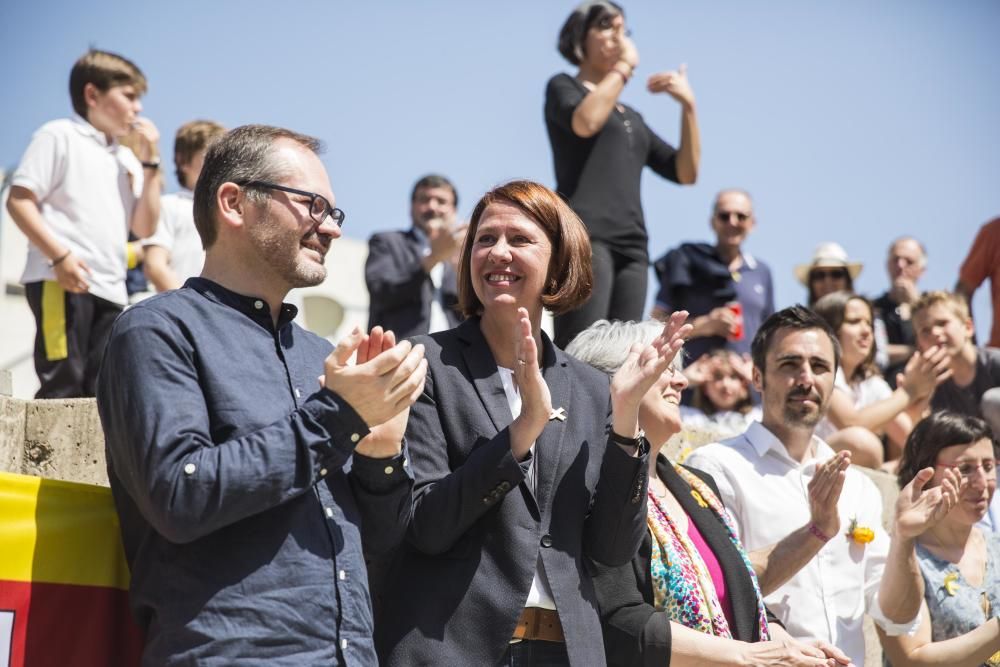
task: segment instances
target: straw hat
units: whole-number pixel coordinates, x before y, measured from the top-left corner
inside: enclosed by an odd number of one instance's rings
[[[809,276],[811,271],[816,268],[846,268],[852,280],[856,280],[863,268],[863,264],[859,262],[851,262],[842,246],[834,242],[825,242],[816,247],[810,263],[797,265],[794,270],[795,276],[803,286],[809,286]]]

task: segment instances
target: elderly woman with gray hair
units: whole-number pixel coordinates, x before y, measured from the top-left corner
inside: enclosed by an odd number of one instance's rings
[[[580,68],[576,74],[559,73],[550,79],[546,88],[545,121],[552,150],[557,184],[556,188],[586,225],[592,242],[593,290],[591,298],[578,308],[555,317],[555,344],[563,349],[574,336],[598,319],[634,320],[642,317],[648,276],[648,238],[640,200],[640,178],[645,165],[662,177],[679,184],[695,183],[700,159],[700,141],[693,94],[684,66],[650,75],[645,86],[651,94],[667,93],[682,105],[679,147],[671,146],[649,128],[640,114],[618,99],[639,65],[639,53],[629,36],[622,6],[607,0],[583,2],[574,9],[561,28],[557,50],[571,64]]]
[[[749,555],[741,544],[711,475],[670,461],[659,453],[667,440],[682,428],[678,402],[688,380],[678,369],[668,368],[641,399],[638,422],[650,444],[647,531],[633,562],[619,567],[592,564],[608,665],[823,665],[848,664],[847,656],[828,644],[809,645],[792,639],[765,608],[758,573],[771,589],[781,584],[773,572],[764,574],[768,554],[774,549],[799,550],[807,556],[821,542],[799,530],[764,553]],[[662,329],[662,324],[651,322],[610,322],[601,320],[579,334],[565,351],[610,375],[624,363],[634,344],[647,345]],[[820,467],[809,489],[823,505],[836,506],[846,464],[840,456]]]

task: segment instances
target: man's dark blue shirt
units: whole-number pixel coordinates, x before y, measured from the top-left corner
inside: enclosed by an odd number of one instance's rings
[[[332,345],[294,324],[295,307],[285,304],[275,327],[267,302],[233,293],[206,279],[191,278],[182,289],[155,296],[126,311],[114,324],[98,383],[98,405],[106,436],[109,479],[120,517],[123,542],[132,574],[130,604],[147,638],[143,664],[377,665],[372,640],[373,625],[364,558],[390,550],[403,536],[409,516],[412,481],[404,456],[376,460],[352,453],[369,428],[350,405],[317,383]]]

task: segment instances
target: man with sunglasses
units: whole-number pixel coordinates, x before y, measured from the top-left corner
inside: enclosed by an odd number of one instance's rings
[[[750,344],[761,322],[774,311],[773,283],[769,267],[743,250],[743,245],[755,225],[752,199],[746,191],[728,188],[717,195],[713,204],[710,225],[716,237],[716,243],[683,243],[656,261],[654,265],[660,284],[652,315],[656,319],[665,319],[676,310],[688,310],[694,329],[691,339],[685,346],[686,362],[690,362],[715,349],[727,348],[741,354],[750,353]]]
[[[146,637],[143,663],[161,665],[264,663],[271,665],[376,665],[365,560],[391,550],[402,537],[409,519],[412,480],[401,442],[409,407],[422,390],[426,369],[422,350],[377,329],[367,336],[357,329],[336,347],[295,325],[296,307],[282,302],[290,289],[322,283],[327,273],[323,260],[343,221],[313,138],[270,126],[243,126],[224,135],[210,146],[194,195],[194,220],[207,252],[203,273],[178,289],[153,297],[125,312],[115,323],[98,384],[98,405],[106,436],[108,471],[132,577],[130,595],[134,615]]]

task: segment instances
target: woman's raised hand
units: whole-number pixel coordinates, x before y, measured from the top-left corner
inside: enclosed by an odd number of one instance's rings
[[[695,102],[694,93],[687,76],[687,64],[681,64],[677,70],[657,73],[650,76],[647,81],[647,88],[652,94],[666,92],[685,107],[693,107]]]
[[[540,355],[528,312],[525,308],[519,308],[514,338],[515,361],[513,371],[514,379],[521,397],[521,413],[511,426],[511,449],[518,460],[523,459],[534,442],[541,433],[549,419],[552,411],[551,395],[540,370]]]
[[[689,335],[692,329],[691,325],[686,323],[688,311],[678,311],[671,314],[664,327],[662,333],[648,346],[633,345],[625,361],[613,377],[611,383],[611,394],[614,432],[625,437],[635,437],[638,432],[638,407],[646,393],[672,363],[678,351],[682,348],[685,337]]]

